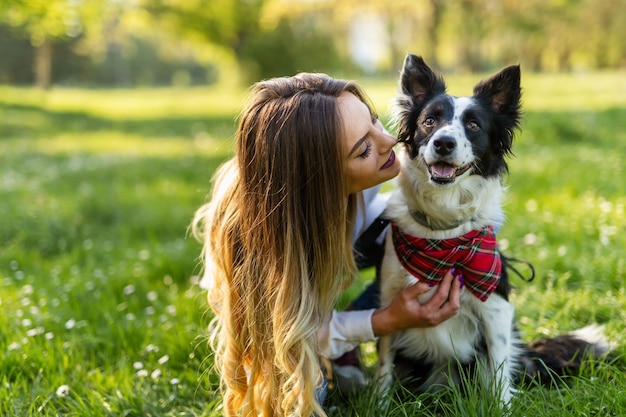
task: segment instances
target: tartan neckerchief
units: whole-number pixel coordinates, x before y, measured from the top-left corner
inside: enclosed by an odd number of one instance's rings
[[[447,271],[453,268],[462,272],[463,282],[470,292],[484,302],[498,286],[502,270],[502,263],[496,247],[496,239],[492,226],[488,226],[480,230],[473,230],[462,236],[455,238],[441,240],[420,238],[404,233],[392,221],[392,235],[395,251],[400,262],[406,270],[421,281],[436,285],[440,283]]]

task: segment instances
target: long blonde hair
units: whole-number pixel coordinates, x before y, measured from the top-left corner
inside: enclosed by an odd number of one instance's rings
[[[221,377],[225,416],[293,416],[326,415],[314,396],[323,381],[316,349],[316,333],[332,309],[344,277],[351,276],[355,269],[351,248],[351,232],[356,206],[356,196],[347,194],[344,179],[343,132],[336,99],[344,90],[353,93],[369,106],[362,90],[352,82],[334,79],[324,75],[303,73],[293,77],[277,78],[257,83],[253,88],[251,101],[241,114],[236,136],[236,156],[219,169],[215,176],[211,201],[197,210],[193,224],[194,235],[204,244],[205,279],[210,282],[208,301],[215,315],[211,339],[215,355],[215,366]]]

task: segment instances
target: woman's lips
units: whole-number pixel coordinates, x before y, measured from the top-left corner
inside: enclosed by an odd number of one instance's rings
[[[394,164],[395,160],[395,152],[392,150],[389,158],[385,164],[380,168],[382,170],[390,167]]]

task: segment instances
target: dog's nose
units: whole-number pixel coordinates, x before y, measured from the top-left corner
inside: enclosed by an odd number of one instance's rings
[[[447,136],[442,137],[438,138],[433,141],[433,145],[436,153],[443,156],[448,155],[454,151],[456,147],[456,141],[453,137]]]

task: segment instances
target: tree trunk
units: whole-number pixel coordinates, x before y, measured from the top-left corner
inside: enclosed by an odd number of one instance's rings
[[[445,5],[443,0],[430,0],[432,13],[430,21],[427,28],[427,32],[429,39],[429,61],[433,68],[438,68],[439,64],[438,61],[437,52],[439,48],[439,38],[438,34],[441,23]]]
[[[37,87],[44,90],[48,90],[51,86],[52,55],[52,43],[49,37],[46,37],[44,41],[40,46],[36,48],[35,53],[34,71],[36,84]]]

